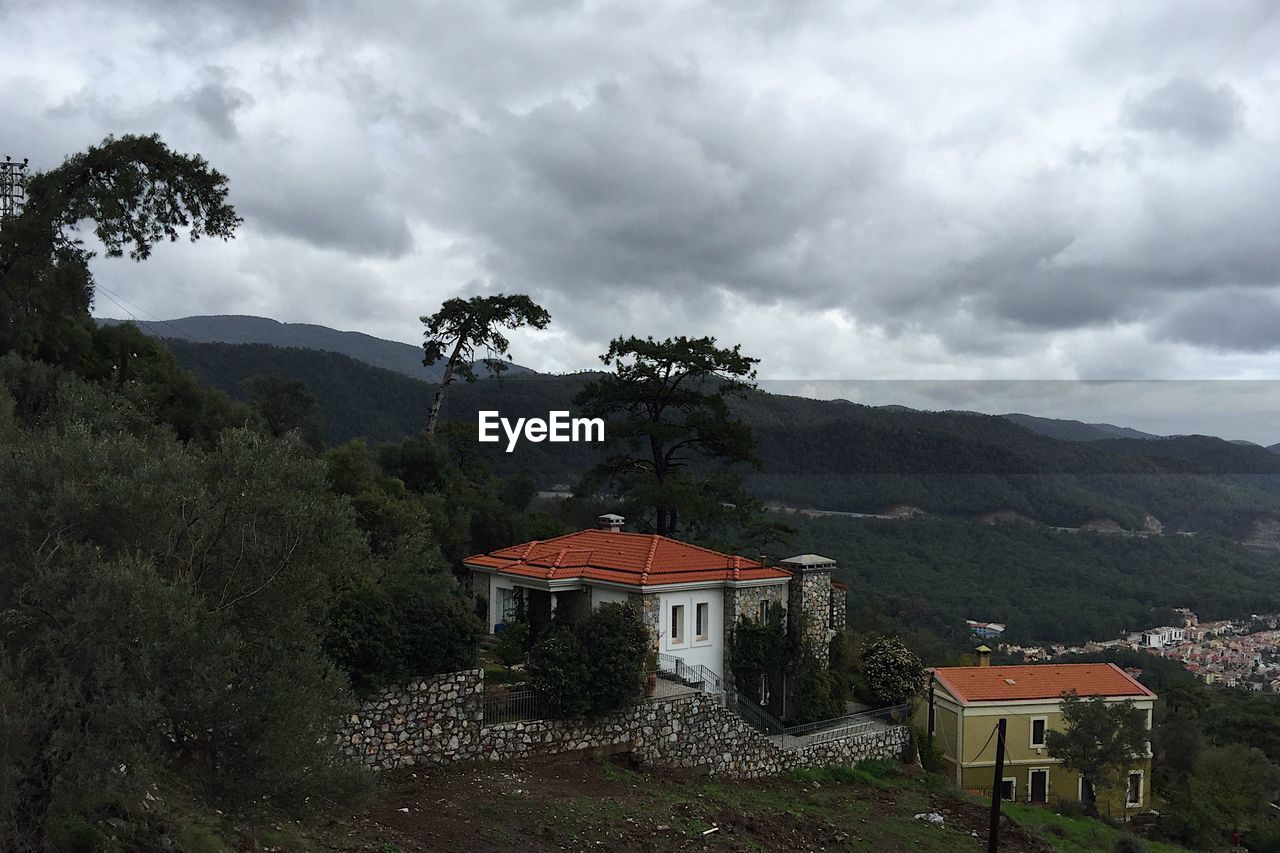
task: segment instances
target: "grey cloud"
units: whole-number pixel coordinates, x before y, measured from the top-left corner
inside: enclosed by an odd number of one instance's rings
[[[1273,352],[1280,349],[1280,300],[1275,292],[1262,292],[1232,289],[1197,295],[1180,303],[1155,326],[1157,334],[1167,339],[1218,349],[1246,352]]]
[[[1179,136],[1197,145],[1209,147],[1223,143],[1232,137],[1242,122],[1243,104],[1230,85],[1211,86],[1198,79],[1179,77],[1142,94],[1126,98],[1121,117],[1127,125],[1143,131]]]
[[[222,271],[208,300],[294,311],[295,279],[315,281],[306,319],[338,326],[378,314],[416,316],[475,277],[491,288],[532,292],[553,311],[560,352],[577,352],[623,331],[752,331],[756,348],[802,376],[812,352],[752,317],[795,318],[848,363],[959,364],[1000,371],[1023,355],[1060,372],[1101,369],[1098,353],[1122,353],[1151,371],[1195,369],[1196,353],[1263,351],[1269,339],[1229,305],[1280,284],[1280,250],[1274,239],[1280,171],[1264,119],[1276,113],[1277,60],[1259,45],[1275,42],[1275,4],[1244,2],[1234,14],[1201,5],[1122,6],[1103,14],[1000,0],[957,0],[925,15],[901,3],[846,4],[754,2],[706,4],[510,0],[504,4],[380,3],[353,8],[325,0],[215,5],[132,0],[110,19],[111,34],[41,29],[43,5],[18,6],[45,89],[24,100],[14,95],[18,69],[0,57],[0,105],[19,104],[22,130],[67,153],[70,126],[89,144],[107,133],[154,127],[179,148],[200,151],[231,177],[233,198],[247,221],[237,245],[254,246],[252,265]],[[274,294],[248,299],[233,279]],[[48,2],[63,17],[90,7]],[[990,37],[974,51],[975,27]],[[180,299],[200,301],[195,284]]]
[[[248,93],[225,82],[226,73],[222,71],[215,71],[210,74],[210,78],[196,88],[186,97],[185,101],[194,114],[210,128],[217,136],[226,141],[235,140],[238,135],[235,120],[235,112],[249,103],[251,99]]]

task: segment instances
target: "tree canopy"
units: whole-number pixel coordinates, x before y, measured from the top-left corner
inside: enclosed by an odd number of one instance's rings
[[[549,313],[524,294],[477,296],[468,299],[454,298],[447,300],[435,314],[419,318],[426,327],[424,334],[424,365],[431,366],[442,358],[446,359],[444,374],[432,403],[426,423],[426,434],[434,435],[445,393],[456,373],[471,383],[477,379],[473,366],[477,350],[484,350],[485,356],[480,360],[491,375],[497,376],[507,369],[506,360],[512,360],[509,352],[510,342],[501,330],[512,330],[526,326],[544,330],[550,321]]]
[[[1061,761],[1064,766],[1079,772],[1087,784],[1094,790],[1115,788],[1119,784],[1121,776],[1138,757],[1147,755],[1149,734],[1146,724],[1146,714],[1130,700],[1114,704],[1102,696],[1083,699],[1071,691],[1063,696],[1060,704],[1063,729],[1046,732],[1046,744],[1049,755]]]
[[[31,176],[26,186],[27,201],[19,215],[7,219],[0,228],[0,352],[16,351],[23,356],[61,363],[89,350],[92,327],[90,312],[95,284],[88,264],[94,254],[79,235],[80,223],[89,221],[108,258],[127,254],[137,262],[147,258],[158,241],[175,241],[184,230],[193,241],[205,236],[230,239],[241,220],[228,201],[228,181],[201,157],[174,152],[156,136],[108,137],[100,144],[67,158],[59,167]]]
[[[651,338],[616,338],[600,359],[614,371],[588,383],[575,399],[588,415],[607,419],[606,436],[613,453],[587,477],[588,492],[602,487],[616,490],[631,516],[660,535],[675,536],[704,528],[755,506],[726,466],[755,459],[755,443],[748,425],[730,413],[729,400],[751,388],[758,359],[743,355],[740,346],[718,347],[714,338],[675,337],[660,341]]]

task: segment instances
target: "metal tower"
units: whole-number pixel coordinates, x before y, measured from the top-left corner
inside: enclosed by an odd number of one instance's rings
[[[25,157],[19,164],[7,156],[0,163],[0,220],[20,213],[22,204],[25,199],[25,184],[28,161]]]

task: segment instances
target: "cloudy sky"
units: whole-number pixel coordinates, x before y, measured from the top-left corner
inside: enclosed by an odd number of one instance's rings
[[[168,245],[146,263],[98,261],[97,278],[143,318],[241,312],[419,341],[419,317],[450,296],[489,291],[528,292],[552,312],[552,331],[516,336],[516,360],[545,371],[587,368],[616,334],[712,334],[762,358],[761,375],[774,378],[1064,379],[1280,377],[1280,3],[1078,3],[724,0],[713,2],[266,2],[0,0],[0,150],[46,167],[110,133],[157,132],[178,149],[200,152],[227,175],[244,224],[235,242]],[[99,296],[98,314],[122,317],[120,307]]]

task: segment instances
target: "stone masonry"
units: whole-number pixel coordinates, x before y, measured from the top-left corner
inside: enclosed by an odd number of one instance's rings
[[[388,689],[369,700],[347,719],[339,734],[346,753],[377,770],[469,760],[511,760],[583,750],[620,747],[629,750],[641,764],[655,767],[693,769],[728,778],[761,778],[798,768],[851,764],[870,758],[897,759],[910,741],[906,726],[894,726],[855,736],[789,749],[758,732],[712,695],[698,693],[640,704],[594,719],[529,721],[484,726],[482,670],[471,670],[418,680],[402,689]]]
[[[804,555],[783,561],[778,565],[792,572],[788,597],[789,621],[792,630],[798,632],[803,647],[809,650],[824,667],[829,663],[829,645],[834,633],[831,626],[832,570],[835,566],[834,561],[815,555]]]
[[[427,763],[435,764],[479,758],[481,753],[480,733],[483,723],[483,670],[476,669],[432,676],[414,681],[405,686],[385,689],[369,699],[346,719],[338,734],[345,753],[378,770]]]
[[[775,602],[780,605],[784,605],[784,594],[786,587],[780,583],[767,586],[732,588],[726,588],[724,596],[723,619],[724,654],[722,675],[726,688],[733,687],[732,660],[732,640],[734,628],[739,621],[745,618],[758,620],[760,616],[760,607],[762,602]]]

